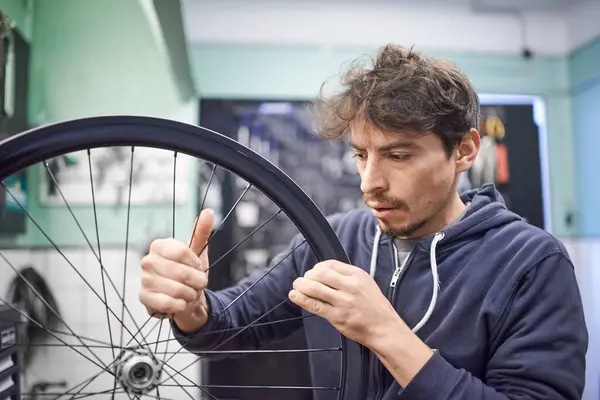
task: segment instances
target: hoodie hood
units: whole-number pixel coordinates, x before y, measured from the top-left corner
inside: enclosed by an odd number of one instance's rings
[[[443,234],[443,239],[437,247],[444,248],[457,245],[464,241],[468,241],[478,236],[487,232],[491,229],[500,227],[513,222],[523,220],[520,216],[507,209],[503,197],[493,184],[486,184],[480,188],[471,190],[461,193],[461,198],[465,203],[469,202],[470,205],[461,219],[438,232]],[[425,249],[429,249],[435,235],[431,236],[421,241],[418,245]]]

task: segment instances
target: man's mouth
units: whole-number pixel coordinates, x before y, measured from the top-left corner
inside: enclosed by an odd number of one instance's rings
[[[396,209],[395,207],[387,205],[379,204],[375,204],[373,205],[369,205],[369,206],[372,210],[373,215],[377,218],[385,218],[390,216]]]

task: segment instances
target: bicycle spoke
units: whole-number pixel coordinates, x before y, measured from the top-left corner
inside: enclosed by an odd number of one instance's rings
[[[290,322],[303,319],[315,317],[314,314],[301,315],[301,316],[286,318],[281,320],[264,322],[265,323],[258,323],[252,326],[254,328],[277,324],[286,322]],[[181,338],[189,339],[200,336],[213,335],[219,333],[223,333],[235,331],[246,328],[244,327],[239,327],[223,329],[213,331],[205,332],[201,332],[196,334],[190,335],[182,335]],[[168,342],[178,341],[177,337],[172,339],[160,340],[159,343]],[[176,354],[179,352],[170,352],[170,354],[174,353]],[[150,342],[151,345],[157,342]]]
[[[303,319],[315,317],[314,314],[301,315],[301,316],[286,318],[281,320],[264,322],[262,323],[257,323],[251,326],[252,328],[256,328],[287,322],[291,322]],[[238,327],[217,330],[206,332],[201,332],[194,335],[184,335],[180,338],[185,339],[191,339],[195,337],[201,336],[212,335],[219,333],[224,333],[245,330],[248,326]],[[168,362],[183,350],[185,349],[185,345],[190,340],[185,340],[184,344],[180,346],[179,350],[173,352],[169,352],[173,355],[165,362]],[[174,338],[167,341],[174,341],[178,342],[178,338]]]
[[[211,240],[222,227],[225,223],[229,217],[235,210],[242,199],[252,186],[251,184],[247,184],[245,188],[232,207],[223,219],[217,229],[215,229],[209,237],[206,243],[198,254],[199,257],[204,251],[205,251],[209,244]]]
[[[159,396],[161,395],[156,396],[148,393],[146,394],[143,395],[143,396],[157,399],[162,400],[172,400],[174,399],[163,397]],[[185,390],[183,387],[181,388]],[[158,393],[158,389],[157,387],[157,391]],[[194,399],[193,396],[192,399]]]
[[[213,164],[209,178],[200,207],[200,211],[199,214],[203,211],[205,203],[213,178],[214,177],[217,165]],[[190,241],[190,246],[193,241],[195,235],[198,222],[198,219],[196,219],[193,229]]]
[[[116,346],[110,343],[102,341],[88,337],[80,335],[74,335],[70,333],[63,331],[58,330],[46,329],[47,332],[51,332],[57,334],[73,337],[79,337],[80,339],[95,343],[99,344],[97,345],[102,345],[108,348],[108,347],[117,348]]]
[[[126,392],[122,391],[116,391],[112,389],[108,389],[103,391],[81,394],[77,397],[74,397],[70,400],[76,400],[83,399],[103,394],[112,394],[114,398],[114,394],[122,394]]]
[[[173,174],[172,197],[172,238],[175,238],[176,234],[176,188],[177,166],[177,152],[174,152],[173,167]],[[163,319],[161,319],[157,339],[160,339],[161,334],[163,325]],[[155,347],[155,353],[158,352],[158,341]],[[157,387],[157,392],[160,398],[160,395]]]
[[[293,253],[302,245],[306,243],[306,239],[302,241],[290,251],[280,260],[266,271],[264,275],[259,278],[241,293],[228,305],[218,314],[218,317],[225,313],[226,311],[238,301],[250,290],[254,287],[278,266],[288,257]]]
[[[168,353],[169,344],[171,339],[170,340],[171,333],[171,329],[169,329],[167,333],[167,339],[165,342],[165,350],[163,356],[162,362],[164,363],[166,359],[166,357]],[[159,342],[157,339],[157,347]],[[160,336],[158,339],[160,340]]]
[[[265,385],[212,385],[208,384],[206,385],[181,385],[181,387],[189,387],[206,388],[204,389],[213,388],[236,389],[270,389],[293,390],[318,390],[337,391],[341,390],[337,387],[310,386],[283,386],[277,385],[273,386]],[[162,385],[166,387],[174,386],[176,385]]]
[[[64,344],[50,343],[44,343],[22,344],[16,343],[15,346],[22,347],[64,347]],[[77,348],[101,349],[114,349],[114,346],[106,345],[91,345],[83,344],[85,345],[78,344],[69,344],[70,347]]]
[[[172,370],[173,370],[176,375],[180,375],[181,376],[187,381],[197,388],[214,400],[221,400],[209,392],[205,389],[196,384],[187,377],[181,373],[183,371],[178,371],[173,368],[173,367],[166,363],[162,365],[168,367]],[[164,382],[175,378],[172,375],[164,381],[160,382],[158,386],[164,386]],[[181,387],[180,383],[179,386]]]
[[[256,319],[251,323],[222,342],[211,350],[215,351],[222,347],[234,338],[244,332],[266,316],[284,304],[289,300],[285,298],[285,300],[281,302],[262,315]],[[178,372],[180,373],[188,369],[192,366],[198,362],[203,358],[199,358],[189,364]],[[177,353],[173,354],[167,361],[167,363],[171,360]],[[165,381],[161,382],[162,385]]]
[[[154,313],[151,317],[148,318],[145,322],[138,330],[134,335],[133,337],[137,337],[137,336],[142,330],[154,317],[152,317],[158,313]],[[162,320],[158,321],[156,321],[155,325],[152,327],[146,336],[150,335],[159,324]],[[144,340],[146,344],[146,346],[149,346],[153,343],[149,343],[145,341],[145,336],[142,334],[143,340]],[[128,343],[130,343],[133,339],[132,337]],[[129,344],[128,344],[124,347],[126,348]]]
[[[89,239],[85,233],[79,221],[75,215],[70,205],[66,199],[63,193],[57,180],[51,170],[46,160],[43,164],[49,177],[51,178],[53,184],[60,196],[62,200],[73,219],[79,230],[82,234],[90,249],[96,258],[100,258],[99,257]]]
[[[70,348],[74,351],[81,355],[89,361],[95,365],[102,369],[105,368],[105,365],[101,365],[97,363],[86,355],[81,352],[76,348],[74,348],[69,344],[48,330],[43,327],[40,323],[34,320],[24,313],[22,312],[11,304],[5,301],[4,299],[0,298],[0,301],[4,304],[17,312],[22,316],[34,324],[39,328],[45,331],[65,345],[65,346]]]
[[[106,306],[109,311],[117,320],[122,326],[125,326],[123,322],[114,312],[102,298],[97,292],[81,274],[69,259],[65,255],[58,246],[47,234],[41,227],[38,223],[31,215],[23,205],[12,193],[6,186],[4,182],[0,180],[0,184],[6,191],[6,192],[19,207],[28,218],[36,227],[49,242],[52,246],[61,256],[69,265],[80,277],[88,287],[101,302]],[[125,329],[130,334],[132,333],[126,326]],[[139,343],[141,347],[141,343],[137,342]]]
[[[86,345],[67,323],[62,316],[58,313],[56,309],[50,305],[38,291],[23,275],[4,255],[0,250],[0,257],[7,263],[14,273],[18,275],[20,279],[22,279],[28,287],[36,296],[52,313],[57,318],[58,318],[71,333],[75,337],[79,340],[79,341],[100,363],[100,364],[104,365],[103,361],[88,347]]]
[[[101,271],[101,277],[103,290],[104,300],[106,304],[108,304],[105,280],[105,271],[102,260],[102,254],[99,235],[99,229],[97,212],[95,195],[93,174],[92,170],[91,155],[91,150],[87,148],[88,167],[89,171],[92,200],[94,218],[96,237],[98,252],[97,256],[99,263]],[[107,326],[109,335],[110,343],[114,346],[110,316],[108,310],[106,310]],[[116,356],[116,355],[113,347],[112,352],[113,360]]]
[[[199,355],[236,354],[279,354],[308,353],[320,352],[324,352],[341,351],[342,349],[340,346],[335,348],[311,349],[288,349],[246,350],[221,350],[193,351],[193,354]]]
[[[93,396],[96,396],[100,394],[106,394],[112,392],[112,388],[108,390],[97,392],[83,393],[79,394],[82,396],[75,398],[77,399],[81,399]],[[36,397],[41,395],[38,393],[29,392],[31,393],[21,393],[22,398],[31,398],[35,399]],[[65,393],[51,392],[44,392],[43,395],[46,396],[59,396],[56,399],[61,397],[65,395]],[[119,393],[124,393],[122,392],[116,392]]]
[[[184,386],[180,384],[178,380],[171,374],[163,368],[164,369],[162,371],[166,374],[172,379],[173,379],[178,386],[179,387],[193,400],[194,400],[194,398]],[[158,391],[159,385],[158,387],[157,385],[157,393]],[[160,394],[159,397],[160,399]]]
[[[112,365],[114,365],[115,361],[113,361],[105,368],[99,372],[95,375],[76,385],[70,389],[67,390],[63,395],[71,394],[72,391],[76,390],[77,387],[82,386],[71,398],[72,399],[76,397],[78,395],[96,379],[101,375],[106,372],[110,369]]]
[[[173,175],[172,198],[172,237],[175,238],[176,222],[176,211],[175,213],[176,207],[176,181],[177,173],[176,175],[177,169],[177,152],[174,152],[173,169]]]
[[[157,337],[159,340],[161,335],[163,324],[163,319],[160,319],[160,323]],[[155,345],[155,348],[154,353],[156,354],[158,351],[158,339]]]
[[[211,350],[215,351],[222,347],[230,341],[241,334],[254,325],[260,320],[278,308],[284,304],[289,300],[286,298],[278,304],[262,315],[256,319],[251,323],[222,342],[214,348]]]
[[[121,313],[121,320],[124,321],[125,307],[126,290],[127,274],[127,262],[129,239],[130,217],[131,205],[131,201],[133,174],[133,169],[134,151],[135,147],[131,146],[130,171],[129,178],[128,199],[127,212],[126,227],[125,250],[124,263],[123,280],[123,284],[122,297],[123,297]],[[121,327],[120,342],[121,348],[123,344],[124,334],[124,329],[125,327],[123,323]]]
[[[207,268],[207,272],[214,266],[227,256],[234,251],[246,241],[255,234],[266,225],[283,211],[280,209],[272,215],[243,239],[238,243],[231,249],[229,250],[215,261]]]
[[[67,336],[72,337],[73,337],[77,336],[83,340],[85,340],[103,345],[108,348],[112,346],[110,343],[91,338],[85,336],[79,335],[74,335],[68,332],[52,329],[46,328],[45,326],[44,331]],[[15,321],[8,319],[0,318],[0,321],[15,323]],[[16,324],[21,325],[25,325],[28,323],[26,322],[22,322],[18,321],[20,322],[16,322]]]

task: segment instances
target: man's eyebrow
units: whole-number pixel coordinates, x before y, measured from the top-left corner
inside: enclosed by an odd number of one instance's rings
[[[419,147],[414,141],[406,140],[397,140],[378,148],[378,152],[385,152],[397,149],[413,149]],[[365,149],[357,144],[349,141],[349,146],[354,149],[358,151],[364,151]]]

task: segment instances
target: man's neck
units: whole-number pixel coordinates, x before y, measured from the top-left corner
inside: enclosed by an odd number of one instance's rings
[[[400,239],[417,239],[424,238],[441,230],[456,220],[464,211],[466,206],[461,199],[458,193],[456,193],[442,210],[437,214],[435,218],[429,221],[419,229],[412,234],[410,238],[397,238]]]

